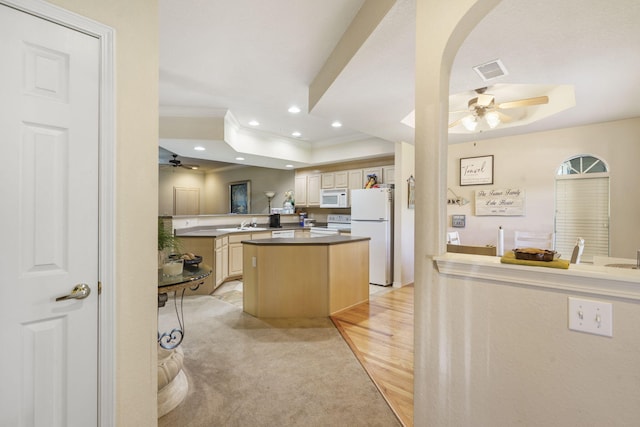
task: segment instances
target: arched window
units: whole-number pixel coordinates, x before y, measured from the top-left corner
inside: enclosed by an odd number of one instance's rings
[[[555,200],[556,206],[555,226],[556,240],[556,250],[565,258],[569,258],[578,237],[584,238],[585,243],[582,261],[592,261],[594,255],[609,256],[609,169],[603,160],[591,155],[580,155],[571,158],[562,163],[557,171]]]
[[[572,175],[579,174],[600,173],[604,173],[608,172],[607,166],[601,159],[588,155],[582,155],[571,158],[563,163],[558,170],[558,175]]]

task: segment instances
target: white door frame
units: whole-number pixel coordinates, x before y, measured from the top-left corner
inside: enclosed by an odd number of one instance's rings
[[[115,30],[109,27],[61,8],[39,0],[0,0],[2,4],[81,32],[97,38],[100,42],[101,57],[99,83],[100,98],[99,103],[99,250],[99,282],[101,286],[101,292],[98,299],[99,316],[98,321],[99,338],[98,383],[98,426],[115,426],[115,245],[115,95],[114,72],[114,46]]]

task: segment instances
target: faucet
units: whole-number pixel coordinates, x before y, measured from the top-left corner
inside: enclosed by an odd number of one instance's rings
[[[243,220],[241,223],[239,228],[242,229],[246,227],[246,226],[249,221],[247,220]]]

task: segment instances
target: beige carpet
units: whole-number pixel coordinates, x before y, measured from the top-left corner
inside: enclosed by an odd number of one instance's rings
[[[176,426],[184,427],[199,426],[216,427],[303,426],[307,427],[342,426],[401,426],[398,421],[345,342],[328,318],[261,320],[244,313],[237,305],[212,296],[191,296],[184,299],[185,337],[182,346],[185,358],[184,367],[190,386],[186,399],[174,410],[157,421],[160,427]],[[160,312],[160,325],[167,325],[176,320],[171,303]],[[227,297],[237,304],[237,293]]]

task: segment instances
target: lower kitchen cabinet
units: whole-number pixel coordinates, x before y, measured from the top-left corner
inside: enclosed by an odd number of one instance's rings
[[[188,252],[202,257],[202,262],[207,265],[212,267],[217,264],[216,254],[214,250],[214,239],[209,237],[180,237],[180,240],[183,252]],[[185,295],[196,295],[194,294],[206,295],[212,293],[217,285],[217,280],[214,282],[213,274],[207,277],[202,285],[195,291],[185,287]],[[217,267],[216,269],[216,276],[217,274]]]
[[[228,236],[220,237],[215,239],[215,286],[217,287],[221,285],[226,279],[228,275]]]
[[[233,233],[228,236],[229,242],[228,246],[229,260],[228,264],[229,266],[228,276],[231,277],[242,276],[243,272],[243,253],[242,240],[251,240],[251,234],[245,233]]]

